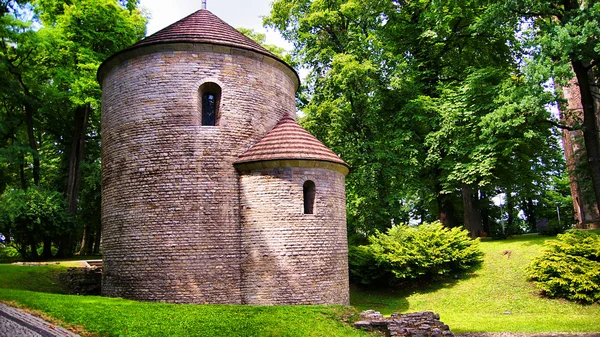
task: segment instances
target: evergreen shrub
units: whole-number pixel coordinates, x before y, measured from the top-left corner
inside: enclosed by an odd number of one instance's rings
[[[558,297],[580,302],[589,303],[595,302],[600,304],[600,235],[580,230],[572,230],[563,234],[559,234],[556,241],[548,241],[542,255],[534,259],[527,269],[528,276],[547,297]]]
[[[393,284],[405,281],[426,278],[439,278],[455,273],[467,270],[481,263],[483,254],[479,246],[479,241],[470,239],[466,230],[459,228],[447,229],[439,223],[432,223],[417,226],[397,225],[389,229],[384,233],[378,232],[369,238],[369,244],[362,246],[350,246],[349,256],[350,277],[353,282],[367,285],[383,283]]]

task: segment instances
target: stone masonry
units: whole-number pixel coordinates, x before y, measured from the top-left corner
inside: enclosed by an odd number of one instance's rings
[[[292,168],[287,167],[257,170],[240,176],[243,236],[242,245],[246,257],[243,267],[242,287],[244,303],[253,304],[336,303],[349,304],[344,178],[343,174],[335,171],[315,168]],[[315,214],[303,214],[303,183],[307,180],[314,181],[317,188]]]
[[[329,169],[291,168],[242,174],[233,166],[238,157],[262,139],[284,117],[295,119],[295,92],[299,84],[297,75],[290,67],[207,11],[201,10],[108,59],[100,67],[98,77],[103,89],[102,122],[102,151],[103,295],[153,301],[185,303],[238,303],[269,304],[348,303],[347,256],[344,173]],[[221,89],[216,126],[201,126],[199,88],[205,83],[216,84]],[[302,214],[302,179],[313,176],[317,186],[316,214]],[[328,158],[304,158],[320,167]]]

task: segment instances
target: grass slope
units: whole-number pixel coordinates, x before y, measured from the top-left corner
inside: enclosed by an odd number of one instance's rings
[[[340,306],[254,306],[232,305],[177,305],[173,304],[140,302],[115,298],[108,298],[96,296],[84,296],[62,295],[63,289],[54,283],[53,276],[65,268],[58,266],[24,266],[0,265],[0,300],[16,303],[29,309],[41,312],[69,326],[78,326],[89,332],[103,336],[369,336],[341,322],[341,317],[354,313],[351,309]]]
[[[433,311],[439,313],[442,321],[450,326],[453,332],[600,332],[600,305],[581,305],[561,300],[543,298],[537,295],[537,291],[532,283],[526,281],[525,268],[533,257],[540,254],[543,243],[551,238],[534,235],[524,235],[507,240],[481,242],[481,247],[485,254],[482,268],[453,282],[422,287],[415,291],[389,291],[353,289],[351,293],[351,304],[360,310],[374,309],[386,314],[396,311],[406,312],[423,311]],[[510,259],[503,253],[506,249],[511,251]]]

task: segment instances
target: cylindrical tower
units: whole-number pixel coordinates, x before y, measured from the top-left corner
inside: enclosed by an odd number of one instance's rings
[[[200,10],[129,48],[112,56],[101,65],[97,75],[103,89],[102,122],[102,210],[104,269],[102,289],[103,295],[145,300],[187,303],[242,303],[242,235],[240,219],[239,177],[233,165],[239,154],[262,138],[283,116],[295,114],[295,92],[298,86],[297,74],[289,66],[206,10]]]
[[[245,258],[242,267],[242,302],[250,304],[349,304],[348,273],[348,256],[345,199],[345,176],[348,172],[348,166],[329,149],[297,124],[293,118],[286,116],[265,137],[239,157],[235,164],[240,174],[240,192],[242,231],[242,247]]]

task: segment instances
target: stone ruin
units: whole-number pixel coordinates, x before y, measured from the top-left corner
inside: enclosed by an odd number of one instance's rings
[[[368,331],[378,331],[390,337],[431,337],[454,336],[454,334],[450,331],[449,326],[440,321],[440,315],[432,312],[422,312],[402,314],[396,313],[392,313],[389,318],[384,317],[381,313],[373,310],[362,311],[360,316],[360,320],[354,323],[356,328]]]

